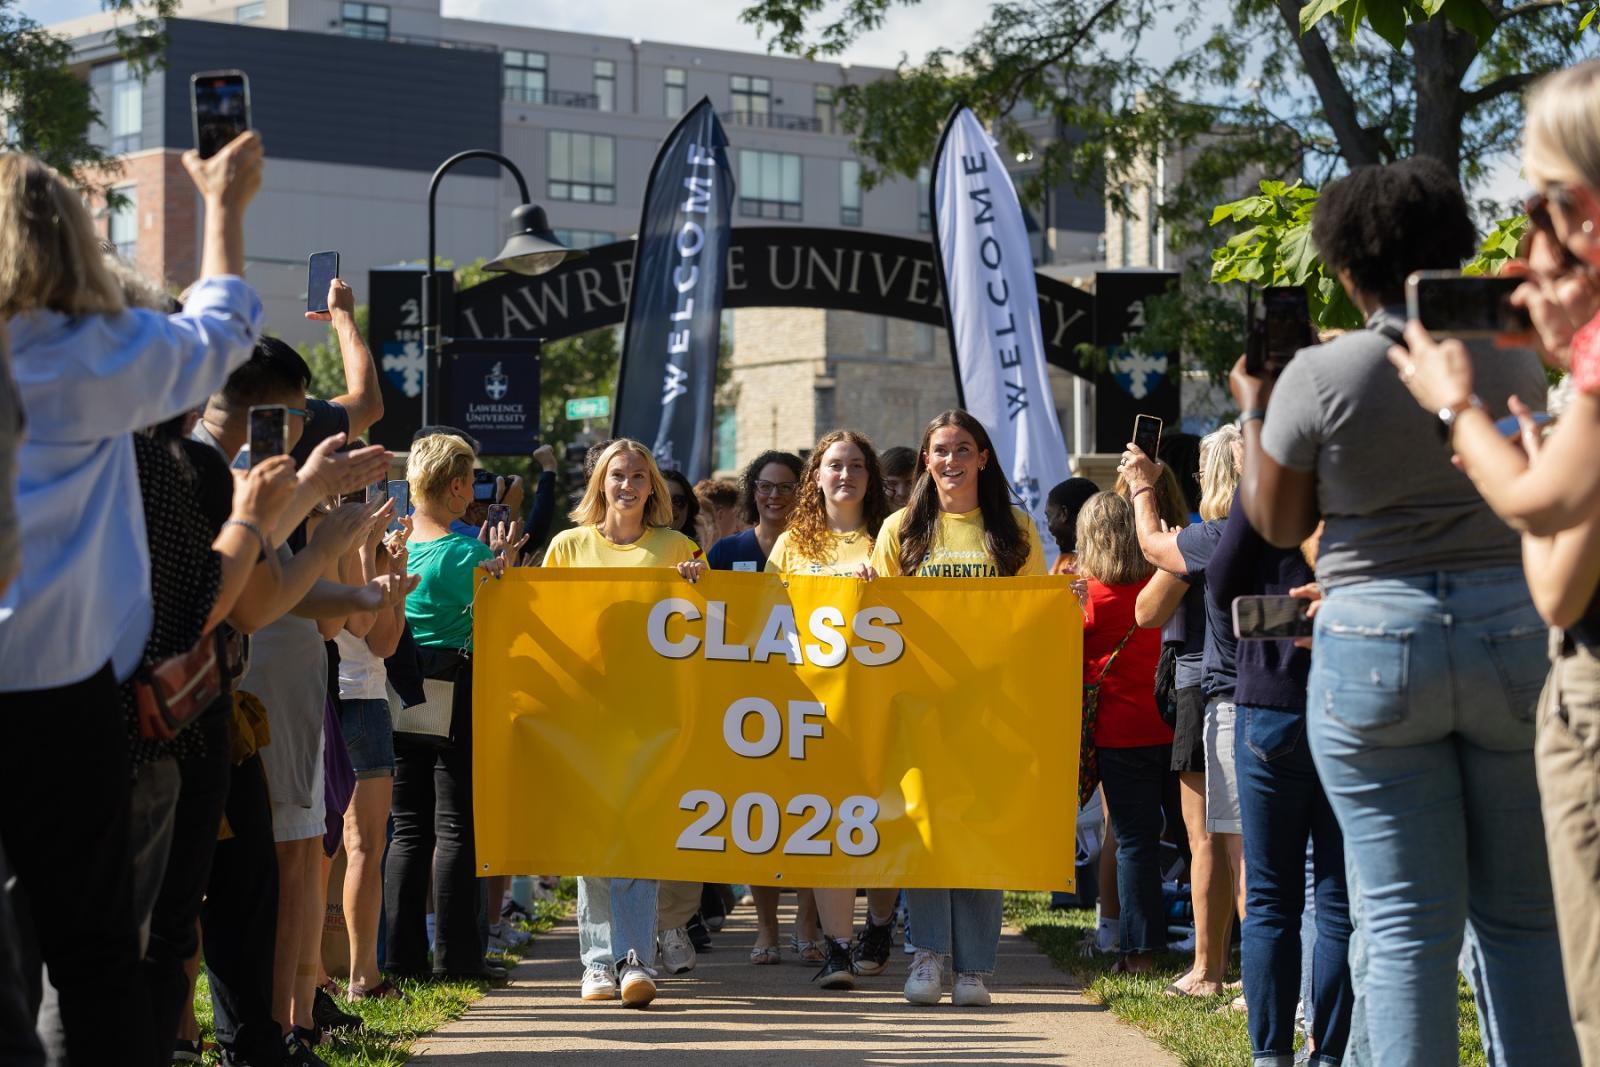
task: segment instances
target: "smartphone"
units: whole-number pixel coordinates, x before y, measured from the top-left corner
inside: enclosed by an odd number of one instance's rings
[[[1158,456],[1163,425],[1163,421],[1158,417],[1140,414],[1136,416],[1133,433],[1133,443],[1152,461],[1158,460]]]
[[[261,405],[250,407],[248,414],[249,426],[249,444],[250,462],[252,466],[268,458],[288,453],[287,435],[287,408],[283,405]]]
[[[1530,333],[1533,328],[1527,309],[1511,305],[1510,297],[1523,281],[1515,277],[1471,277],[1448,271],[1418,271],[1409,276],[1406,282],[1407,317],[1419,322],[1436,338],[1489,338],[1500,335],[1516,335]]]
[[[306,311],[311,312],[325,312],[329,310],[328,295],[331,282],[339,276],[339,254],[336,250],[313,253],[308,260],[307,304]]]
[[[1504,436],[1508,438],[1517,438],[1521,432],[1521,424],[1515,415],[1508,415],[1497,420],[1495,424],[1497,430]],[[1530,415],[1536,427],[1541,429],[1554,420],[1553,416],[1544,411],[1535,411]]]
[[[380,504],[389,499],[389,481],[385,479],[370,484],[366,487],[364,499],[367,504]]]
[[[509,527],[513,519],[512,512],[509,505],[496,503],[489,506],[487,510],[487,521],[490,529],[494,530],[499,524],[503,523]]]
[[[1246,370],[1255,377],[1276,377],[1299,350],[1316,343],[1316,334],[1310,318],[1308,299],[1304,288],[1299,286],[1273,286],[1263,289],[1257,314],[1253,300],[1246,347]]]
[[[496,483],[497,479],[496,475],[489,471],[480,469],[475,471],[474,478],[474,492],[473,499],[477,502],[497,502],[498,496]]]
[[[191,75],[191,106],[196,149],[202,158],[210,158],[251,127],[248,79],[242,71],[234,69],[202,72]]]
[[[409,497],[409,483],[404,480],[390,480],[387,484],[388,495],[394,502],[394,512],[388,526],[391,531],[401,529],[400,519],[410,513]]]
[[[1306,638],[1313,636],[1313,621],[1308,614],[1312,601],[1300,597],[1281,596],[1243,596],[1235,599],[1232,608],[1235,636],[1240,640],[1276,640]]]

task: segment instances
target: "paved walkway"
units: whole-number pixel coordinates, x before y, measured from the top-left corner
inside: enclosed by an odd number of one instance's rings
[[[908,959],[898,947],[885,975],[862,979],[856,992],[821,991],[809,982],[816,967],[798,963],[786,952],[782,966],[755,967],[748,963],[748,947],[754,940],[754,910],[741,906],[688,975],[660,977],[658,997],[646,1011],[624,1009],[619,1002],[585,1003],[578,998],[579,968],[575,925],[569,920],[536,940],[534,954],[514,970],[510,986],[492,991],[460,1020],[420,1041],[410,1067],[496,1067],[528,1064],[533,1053],[551,1054],[564,1067],[659,1064],[681,1067],[839,1067],[846,1065],[919,1065],[1173,1067],[1179,1061],[1083,995],[1080,987],[1013,929],[1003,935],[992,1006],[980,1009],[911,1006],[900,996]],[[793,906],[785,903],[784,936],[792,929]]]

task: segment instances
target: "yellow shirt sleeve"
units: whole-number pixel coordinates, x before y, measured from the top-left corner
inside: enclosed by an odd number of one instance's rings
[[[781,574],[789,573],[787,530],[779,534],[768,557],[764,568],[765,572]]]
[[[574,538],[579,532],[578,528],[561,531],[553,538],[547,548],[543,559],[542,566],[547,567],[564,567],[571,566],[571,548]]]
[[[900,575],[900,529],[904,508],[893,513],[885,520],[874,545],[870,561],[874,571],[880,576],[891,577]]]

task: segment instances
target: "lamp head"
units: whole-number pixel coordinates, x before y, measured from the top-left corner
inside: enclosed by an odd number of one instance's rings
[[[565,247],[559,243],[549,227],[545,212],[540,206],[523,204],[513,209],[511,217],[510,235],[498,256],[484,265],[485,270],[493,272],[508,272],[529,275],[543,274],[568,261],[586,255],[584,251]]]

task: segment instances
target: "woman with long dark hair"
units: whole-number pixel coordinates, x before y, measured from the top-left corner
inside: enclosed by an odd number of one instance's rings
[[[699,525],[700,505],[692,485],[684,474],[674,469],[660,471],[668,487],[672,513],[671,529],[681,533],[700,545],[700,529]]]
[[[918,474],[907,506],[884,521],[871,558],[875,572],[884,576],[987,578],[1045,574],[1044,556],[1031,519],[1012,503],[1009,487],[985,427],[966,411],[949,410],[935,417],[925,429],[919,449]],[[908,1002],[935,1005],[942,997],[945,955],[950,955],[956,975],[951,1001],[958,1006],[984,1006],[991,1000],[983,978],[994,971],[1001,925],[1003,893],[992,890],[945,890],[911,889],[908,895],[917,950],[904,990]]]

